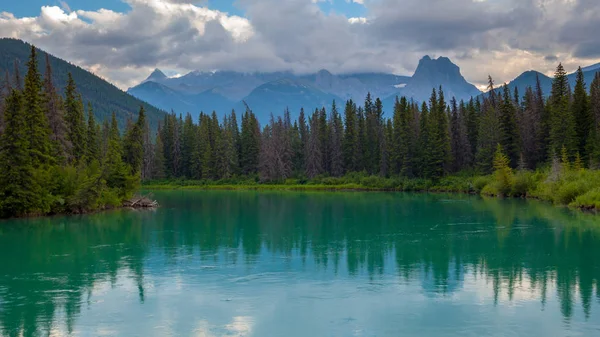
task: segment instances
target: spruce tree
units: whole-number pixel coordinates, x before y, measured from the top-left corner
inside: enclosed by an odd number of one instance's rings
[[[32,161],[28,133],[27,124],[22,95],[18,90],[12,90],[6,100],[5,113],[5,129],[0,139],[0,217],[22,216],[34,213],[39,209],[41,187],[35,178],[35,172]]]
[[[164,145],[162,141],[162,133],[159,125],[158,133],[157,131],[155,143],[152,170],[151,175],[152,179],[157,179],[157,180],[165,178],[165,164],[164,149]]]
[[[193,174],[194,168],[193,161],[194,147],[196,146],[196,142],[197,130],[192,118],[191,114],[187,113],[184,122],[182,140],[182,172],[185,177],[189,179],[193,178],[194,172]]]
[[[552,88],[552,93],[549,100],[550,110],[550,117],[549,140],[551,153],[559,154],[564,146],[569,157],[575,154],[577,147],[577,139],[575,119],[571,109],[570,94],[568,79],[562,64],[559,64],[555,73]]]
[[[53,83],[53,74],[48,54],[46,54],[46,68],[43,85],[43,108],[47,117],[50,129],[51,155],[56,159],[58,164],[65,164],[68,158],[72,146],[68,139],[67,132],[67,127],[64,116],[64,107],[61,96],[57,92],[56,88]]]
[[[501,141],[500,124],[497,112],[490,100],[486,100],[482,108],[482,114],[480,119],[479,128],[478,146],[476,158],[477,166],[481,173],[487,174],[492,172],[494,155],[498,145]]]
[[[501,104],[499,120],[500,121],[501,135],[500,143],[505,153],[509,159],[510,166],[514,168],[517,166],[520,154],[519,137],[519,133],[517,125],[517,120],[515,104],[510,95],[510,92],[506,83],[503,88],[503,99]]]
[[[591,116],[592,120],[590,133],[588,137],[587,146],[586,151],[588,155],[588,160],[590,167],[596,169],[600,168],[600,72],[597,72],[590,87],[590,98]]]
[[[144,107],[142,106],[139,111],[137,120],[128,130],[125,136],[123,147],[124,151],[124,161],[130,168],[132,174],[140,174],[141,172],[144,155],[143,136],[143,132],[146,121]]]
[[[471,98],[468,104],[467,111],[467,119],[466,123],[467,131],[467,135],[471,149],[471,153],[475,154],[477,150],[477,141],[478,137],[479,125],[480,109],[481,107],[479,99],[475,102],[473,98]]]
[[[329,124],[329,148],[330,153],[329,156],[331,165],[330,170],[331,175],[335,177],[343,176],[344,171],[344,158],[342,149],[342,145],[344,133],[342,120],[334,100],[332,107]]]
[[[577,141],[577,152],[583,156],[584,160],[587,158],[586,146],[590,133],[592,121],[591,111],[589,107],[589,103],[584,76],[582,69],[579,66],[577,73],[577,81],[574,89],[572,110],[574,115]]]
[[[85,125],[84,120],[83,105],[79,96],[76,91],[76,87],[71,74],[69,72],[67,85],[65,91],[65,99],[64,104],[65,116],[65,120],[67,127],[67,140],[72,145],[69,157],[69,163],[79,163],[85,154]]]
[[[345,105],[344,114],[345,130],[343,138],[342,150],[344,159],[344,165],[345,169],[349,172],[356,171],[355,152],[356,152],[355,148],[358,140],[357,123],[357,116],[356,107],[352,100],[348,100]]]
[[[86,159],[88,164],[94,161],[100,161],[100,145],[99,136],[97,132],[97,126],[94,118],[94,114],[90,103],[88,106],[88,124],[86,136]]]
[[[411,178],[414,174],[415,156],[415,143],[417,139],[414,127],[414,115],[412,110],[408,103],[407,99],[403,96],[400,100],[396,99],[393,120],[393,151],[394,173],[398,173]]]
[[[42,86],[41,76],[39,72],[35,47],[32,46],[29,60],[27,65],[28,69],[25,79],[25,83],[23,93],[23,101],[25,114],[27,135],[29,139],[29,149],[31,152],[31,160],[34,167],[55,162],[51,155],[50,132],[47,118],[43,110],[43,98],[41,90]]]
[[[247,175],[257,173],[260,148],[260,130],[258,122],[253,112],[247,107],[246,111],[242,120],[241,143],[241,158],[242,172]]]

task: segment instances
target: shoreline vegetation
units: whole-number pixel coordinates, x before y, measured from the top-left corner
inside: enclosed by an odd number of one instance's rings
[[[188,188],[277,190],[363,190],[453,192],[505,197],[533,198],[584,210],[600,210],[600,71],[596,75],[588,91],[581,67],[577,73],[577,82],[572,91],[564,68],[558,64],[550,93],[543,93],[539,81],[522,95],[506,85],[496,89],[490,76],[487,94],[466,101],[446,100],[443,88],[433,88],[429,102],[418,102],[399,96],[385,115],[382,101],[367,94],[363,104],[348,100],[340,112],[334,100],[330,109],[300,110],[297,119],[292,119],[289,109],[262,126],[248,105],[241,117],[241,128],[235,110],[218,118],[217,113],[167,114],[156,130],[151,131],[142,106],[135,121],[133,112],[126,124],[119,127],[114,112],[111,119],[96,123],[92,109],[88,109],[86,119],[83,99],[77,91],[71,75],[63,97],[54,86],[48,60],[44,77],[39,73],[36,50],[33,46],[26,76],[22,79],[18,71],[0,82],[0,218],[82,213],[124,206],[140,188]]]
[[[584,211],[600,212],[600,170],[589,170],[570,164],[556,161],[551,168],[534,171],[515,171],[503,166],[498,166],[492,175],[479,176],[468,173],[445,177],[437,181],[400,177],[390,177],[370,176],[365,173],[352,173],[340,178],[318,177],[312,180],[300,179],[287,179],[283,181],[263,183],[256,177],[223,179],[218,181],[206,180],[173,180],[145,181],[142,185],[143,190],[242,190],[265,191],[323,191],[340,192],[363,191],[448,193],[467,194],[496,197],[535,199],[545,201],[557,206],[566,206]],[[499,151],[496,155],[498,165],[502,162],[503,154]]]

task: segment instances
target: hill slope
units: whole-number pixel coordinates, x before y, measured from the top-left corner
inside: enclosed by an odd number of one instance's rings
[[[164,112],[151,105],[132,96],[106,81],[81,68],[49,54],[50,63],[52,68],[55,85],[62,91],[66,85],[68,73],[72,73],[78,92],[82,95],[84,104],[91,103],[97,120],[102,121],[109,118],[113,111],[115,112],[120,126],[124,127],[128,118],[135,119],[139,110],[140,106],[144,106],[147,112],[147,117],[152,127],[156,127],[159,121],[163,119]],[[14,65],[16,59],[22,79],[26,71],[26,64],[30,54],[31,45],[20,40],[4,38],[0,38],[0,73],[3,78],[7,70],[10,74],[14,74]],[[46,65],[45,58],[46,52],[38,49],[39,71],[44,74]]]

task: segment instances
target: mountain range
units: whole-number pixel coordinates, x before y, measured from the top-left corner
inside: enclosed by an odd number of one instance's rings
[[[172,110],[177,113],[191,112],[195,116],[202,111],[206,113],[216,112],[222,114],[232,109],[244,111],[246,102],[262,123],[267,122],[271,114],[280,115],[285,109],[289,109],[292,117],[296,117],[301,108],[309,110],[324,107],[330,107],[334,99],[340,105],[350,98],[361,103],[369,92],[372,96],[381,98],[385,109],[391,109],[396,96],[403,95],[419,101],[427,100],[431,94],[432,88],[443,86],[446,95],[464,99],[482,94],[477,88],[465,80],[458,67],[445,57],[435,59],[425,56],[420,61],[415,73],[412,77],[381,73],[333,74],[326,70],[311,74],[296,75],[290,72],[258,73],[246,73],[225,71],[203,72],[195,71],[180,77],[170,78],[157,68],[144,82],[128,90],[130,94],[165,110]]]
[[[296,117],[301,107],[308,110],[324,107],[329,107],[335,99],[340,105],[350,98],[361,103],[368,93],[383,100],[384,113],[391,114],[395,98],[399,96],[405,96],[418,102],[427,101],[431,94],[432,89],[442,86],[446,97],[454,97],[458,100],[479,96],[484,94],[463,77],[458,66],[446,57],[432,58],[426,55],[420,61],[412,77],[381,73],[333,74],[325,69],[313,74],[298,75],[288,72],[262,73],[245,73],[225,71],[205,72],[195,71],[183,76],[171,78],[158,69],[140,84],[128,90],[131,95],[148,102],[162,109],[182,113],[189,112],[196,116],[202,111],[206,113],[216,112],[222,114],[232,109],[244,111],[245,107],[244,102],[253,110],[262,123],[267,122],[271,114],[280,116],[286,108],[290,110],[292,117]],[[552,83],[551,78],[539,72],[531,70],[523,73],[508,84],[511,91],[516,87],[522,95],[528,86],[535,86],[538,77],[544,93],[549,95]],[[582,68],[588,87],[593,79],[595,72],[600,71],[600,63]],[[568,75],[572,87],[575,83],[576,73]]]

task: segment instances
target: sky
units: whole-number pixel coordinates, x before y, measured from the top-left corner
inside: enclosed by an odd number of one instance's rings
[[[478,86],[484,86],[489,73],[497,83],[508,82],[524,71],[534,69],[550,75],[560,61],[568,71],[600,62],[600,41],[595,34],[600,28],[600,1],[596,0],[198,0],[24,0],[5,2],[0,10],[0,36],[23,39],[55,55],[85,68],[125,89],[138,83],[149,75],[155,67],[170,75],[183,74],[193,70],[276,71],[289,71],[305,73],[326,69],[334,73],[369,72],[374,71],[411,76],[423,55],[448,57],[459,66],[466,79]]]

